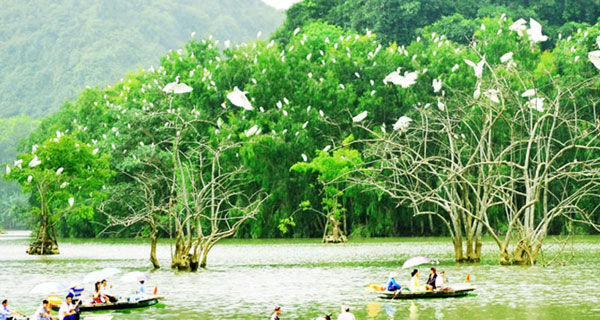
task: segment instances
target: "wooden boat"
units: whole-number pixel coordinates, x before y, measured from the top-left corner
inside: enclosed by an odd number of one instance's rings
[[[158,296],[150,297],[131,302],[125,301],[113,303],[105,303],[85,304],[80,306],[80,311],[89,311],[106,310],[110,310],[129,309],[146,307],[151,306],[157,304],[159,300],[164,299],[164,297]]]
[[[113,303],[101,303],[87,304],[83,304],[79,306],[80,311],[83,312],[105,310],[112,310],[129,309],[146,307],[151,306],[157,304],[161,300],[165,298],[161,296],[153,296],[135,301],[125,301]],[[54,305],[53,310],[57,311],[59,307]]]
[[[385,291],[377,292],[379,297],[383,299],[420,299],[439,298],[443,298],[462,297],[466,296],[471,292],[475,290],[475,287],[471,286],[464,286],[466,287],[450,288],[446,290],[429,291],[417,292],[403,291],[405,290],[393,292],[389,291]]]

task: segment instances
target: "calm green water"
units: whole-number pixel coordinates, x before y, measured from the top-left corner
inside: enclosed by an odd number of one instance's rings
[[[281,305],[283,309],[282,319],[310,319],[328,310],[336,316],[341,305],[346,303],[359,319],[600,319],[600,237],[585,237],[577,240],[569,250],[577,253],[567,266],[502,267],[496,264],[495,247],[491,242],[484,245],[484,262],[480,265],[457,266],[452,260],[452,247],[446,239],[402,239],[370,240],[341,245],[323,245],[315,241],[229,241],[214,248],[209,257],[209,269],[194,274],[173,272],[169,268],[169,244],[160,245],[158,255],[165,268],[152,273],[148,288],[158,287],[159,294],[167,297],[162,304],[154,307],[126,312],[113,312],[114,319],[267,319],[273,306]],[[31,314],[42,297],[29,295],[29,290],[36,284],[43,281],[61,281],[67,284],[73,280],[81,281],[87,273],[105,267],[117,267],[127,271],[149,271],[147,260],[149,245],[136,241],[92,240],[61,241],[60,245],[61,255],[50,257],[28,256],[25,252],[28,239],[23,233],[0,234],[0,298],[9,298],[12,307]],[[471,274],[472,282],[477,288],[477,296],[461,298],[417,301],[385,301],[364,292],[364,285],[373,281],[383,281],[392,269],[409,277],[400,267],[404,260],[415,255],[425,255],[440,261],[439,269],[445,269],[451,282],[461,283],[467,273]],[[117,276],[113,280],[117,292],[125,296],[134,290],[133,284],[119,282]],[[545,256],[550,256],[555,247],[548,245]],[[425,275],[427,266],[420,268]]]

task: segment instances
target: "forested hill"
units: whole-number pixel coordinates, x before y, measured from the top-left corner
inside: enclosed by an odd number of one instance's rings
[[[198,38],[213,34],[215,38],[237,42],[255,39],[258,31],[262,31],[264,39],[284,20],[284,13],[268,6],[259,0],[206,0],[200,1],[186,0],[172,1],[150,0],[112,0],[90,1],[66,0],[49,0],[37,1],[4,1],[0,13],[0,62],[0,117],[5,117],[26,114],[35,118],[47,116],[57,110],[66,100],[73,99],[86,85],[99,86],[114,82],[133,69],[158,64],[158,58],[170,49],[177,49],[189,40],[191,33],[195,31]]]
[[[431,0],[424,1],[404,0],[305,0],[293,5],[287,12],[287,18],[283,25],[276,33],[275,38],[281,41],[286,42],[293,30],[314,21],[319,20],[351,30],[362,32],[369,29],[378,35],[378,38],[384,42],[395,42],[399,44],[408,44],[419,34],[421,28],[430,27],[436,32],[444,34],[451,40],[466,44],[478,26],[474,20],[468,19],[504,15],[514,20],[524,17],[531,17],[540,22],[551,39],[542,46],[547,49],[552,46],[560,33],[569,35],[581,27],[586,27],[582,23],[595,24],[600,16],[600,2],[596,0],[580,0],[576,1],[558,0]]]

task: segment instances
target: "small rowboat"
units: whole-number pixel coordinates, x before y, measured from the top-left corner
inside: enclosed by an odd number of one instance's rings
[[[164,299],[164,297],[158,296],[151,297],[130,302],[126,301],[113,303],[105,303],[85,304],[80,306],[80,311],[87,311],[108,310],[131,309],[151,306],[157,304],[159,300]]]
[[[83,304],[78,307],[81,312],[86,311],[112,310],[129,309],[146,307],[151,306],[157,304],[161,300],[165,298],[161,296],[154,296],[134,301],[125,301],[113,303],[105,303]],[[53,306],[53,310],[57,311],[60,308],[57,306]]]
[[[395,292],[387,291],[377,292],[379,297],[383,299],[418,299],[441,298],[462,297],[467,296],[471,292],[475,290],[475,287],[469,286],[468,287],[452,288],[446,290],[430,291],[417,292],[403,291],[405,290]]]

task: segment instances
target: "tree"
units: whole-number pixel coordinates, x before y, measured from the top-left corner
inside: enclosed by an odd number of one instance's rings
[[[307,173],[311,172],[318,173],[317,180],[321,186],[323,195],[321,204],[323,209],[322,214],[325,218],[323,234],[323,242],[328,243],[332,243],[347,242],[346,232],[344,232],[340,226],[344,220],[344,229],[346,229],[346,209],[343,204],[342,200],[344,196],[345,182],[339,178],[348,172],[356,169],[361,166],[362,161],[360,153],[347,147],[343,147],[333,151],[333,156],[327,150],[317,151],[317,156],[310,162],[299,162],[293,165],[289,170],[303,173]],[[309,210],[321,213],[321,211],[311,208],[309,200],[301,203],[301,209],[305,211]],[[351,136],[345,140],[346,144],[354,138]]]
[[[10,181],[16,181],[20,184],[24,191],[32,194],[32,209],[37,225],[36,236],[27,251],[30,254],[59,254],[55,225],[62,218],[75,214],[87,215],[94,207],[97,199],[101,197],[102,187],[112,175],[109,164],[107,155],[100,156],[92,148],[68,135],[57,131],[57,137],[49,139],[39,146],[34,147],[31,154],[20,154],[13,167],[7,165],[7,174],[3,177]]]

